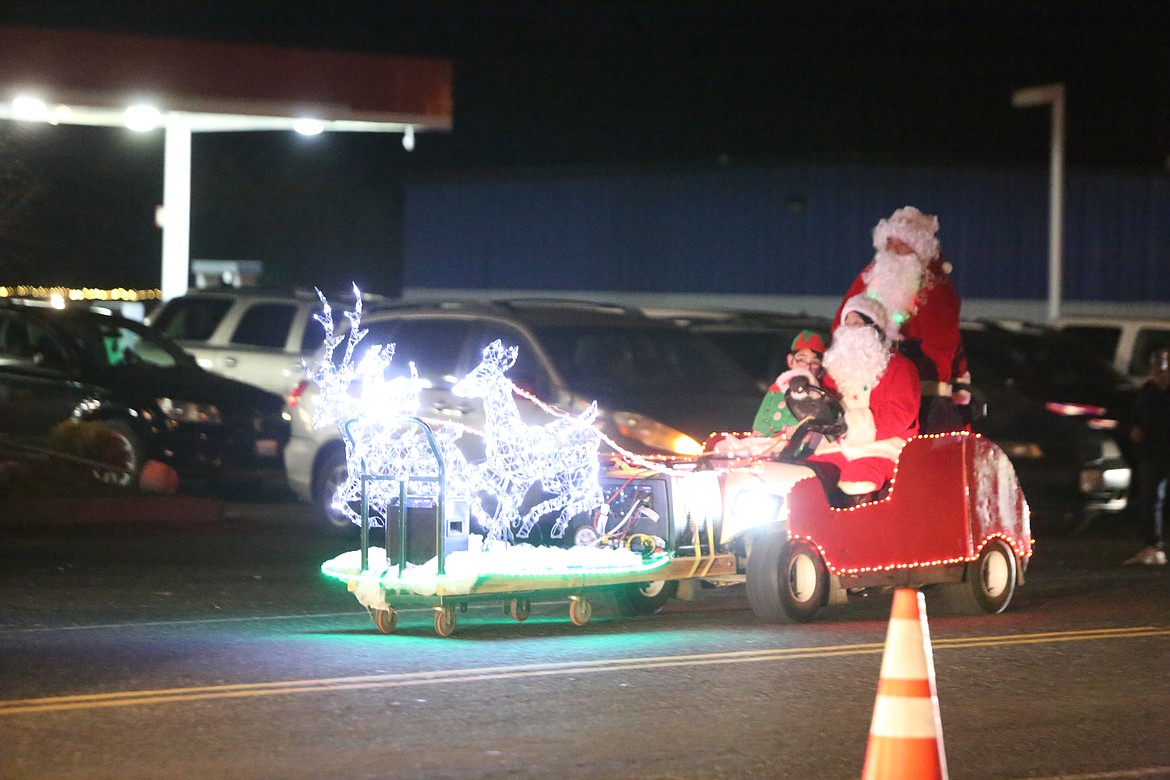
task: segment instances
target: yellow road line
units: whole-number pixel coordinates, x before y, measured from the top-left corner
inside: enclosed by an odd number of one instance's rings
[[[117,692],[0,701],[0,716],[227,698],[246,698],[275,695],[512,679],[569,673],[578,674],[678,667],[835,657],[881,653],[885,642],[842,645],[733,651],[717,653],[593,660],[388,674]],[[1170,636],[1170,628],[1142,626],[1134,627],[976,637],[964,637],[932,640],[933,649],[947,649],[1111,639]]]

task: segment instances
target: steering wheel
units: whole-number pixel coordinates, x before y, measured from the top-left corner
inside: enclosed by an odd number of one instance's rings
[[[817,433],[833,438],[841,436],[845,431],[844,410],[838,399],[820,387],[814,386],[806,386],[795,391],[800,395],[789,397],[793,390],[792,386],[786,394],[786,403],[790,410],[804,415],[790,435],[788,442],[778,454],[777,459],[790,462],[806,458],[817,445],[810,441],[810,434]]]
[[[786,444],[774,458],[783,462],[794,462],[806,458],[815,447],[809,443],[809,436],[813,431],[813,417],[806,417],[800,421],[792,431]]]

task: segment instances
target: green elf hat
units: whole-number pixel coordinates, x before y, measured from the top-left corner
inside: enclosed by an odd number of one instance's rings
[[[819,354],[823,355],[825,351],[825,347],[822,338],[817,332],[810,330],[804,330],[797,335],[792,342],[790,351],[795,352],[804,349],[809,349]]]

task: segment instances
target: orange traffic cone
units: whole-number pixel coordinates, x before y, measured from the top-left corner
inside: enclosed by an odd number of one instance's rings
[[[895,593],[882,662],[879,682],[862,780],[944,780],[948,777],[924,598],[918,590],[900,587]]]

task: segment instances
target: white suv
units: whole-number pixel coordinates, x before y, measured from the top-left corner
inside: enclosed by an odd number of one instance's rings
[[[322,343],[324,332],[313,316],[322,309],[316,291],[282,291],[253,288],[227,288],[192,292],[167,301],[148,318],[148,323],[168,335],[194,356],[204,369],[286,396],[304,375],[302,360],[309,359]],[[342,305],[353,302],[353,295],[329,295],[330,300]],[[378,296],[362,295],[365,300],[381,300]]]
[[[1143,318],[1070,316],[1059,319],[1056,326],[1072,336],[1089,350],[1097,353],[1111,362],[1116,369],[1136,384],[1144,382],[1149,373],[1148,360],[1151,353],[1156,349],[1170,346],[1170,319],[1147,319]]]

